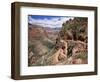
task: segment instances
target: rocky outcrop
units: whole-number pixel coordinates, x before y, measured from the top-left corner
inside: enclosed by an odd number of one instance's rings
[[[31,66],[39,66],[56,65],[61,65],[78,64],[87,64],[88,62],[88,42],[87,29],[88,23],[87,18],[76,17],[73,19],[69,20],[64,23],[63,24],[61,29],[58,34],[53,32],[51,28],[44,29],[43,27],[36,25],[29,25],[29,29],[28,34],[29,34],[28,49],[28,65]],[[50,30],[50,31],[47,30],[51,29]]]

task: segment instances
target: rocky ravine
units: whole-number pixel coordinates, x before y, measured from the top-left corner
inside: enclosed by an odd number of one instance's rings
[[[28,65],[31,66],[40,66],[55,65],[59,65],[76,64],[87,64],[88,62],[88,54],[87,54],[88,52],[87,47],[88,49],[87,43],[88,45],[87,28],[87,18],[79,18],[77,17],[72,20],[66,21],[66,23],[64,23],[62,28],[58,34],[58,37],[57,35],[55,36],[54,34],[54,37],[56,37],[56,40],[52,39],[50,39],[47,32],[46,31],[46,30],[39,26],[31,26],[31,28],[29,30],[29,41],[28,45],[29,43],[28,49],[29,47],[28,54]],[[33,27],[35,28],[32,28]],[[53,34],[52,35],[53,37]]]

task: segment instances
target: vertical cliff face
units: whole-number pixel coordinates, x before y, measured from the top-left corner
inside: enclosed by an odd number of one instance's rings
[[[67,21],[64,23],[63,24],[62,28],[60,32],[60,38],[64,39],[65,40],[75,40],[76,41],[77,40],[82,41],[87,43],[88,35],[87,37],[88,27],[87,29],[88,23],[88,19],[86,18],[76,17],[73,19],[69,19],[71,20]]]
[[[87,55],[88,51],[87,49],[88,45],[88,34],[87,36],[88,32],[88,19],[86,18],[78,17],[74,17],[74,19],[71,19],[67,21],[64,23],[63,24],[61,31],[59,33],[59,37],[57,39],[57,43],[58,43],[59,43],[59,40],[63,40],[66,41],[68,45],[66,46],[68,46],[67,50],[68,54],[67,52],[68,57],[68,61],[70,58],[70,64],[81,64],[88,63],[87,61],[88,53]],[[58,46],[60,44],[58,44],[57,45]]]

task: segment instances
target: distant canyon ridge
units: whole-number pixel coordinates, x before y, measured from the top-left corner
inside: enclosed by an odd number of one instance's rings
[[[36,24],[32,24],[28,23],[28,66],[40,66],[57,65],[64,65],[81,64],[87,64],[88,62],[88,18],[82,17],[74,17],[74,19],[70,19],[63,23],[61,28],[55,27],[56,28],[44,27]]]

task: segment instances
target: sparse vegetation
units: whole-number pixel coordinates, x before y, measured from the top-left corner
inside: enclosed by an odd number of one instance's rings
[[[46,28],[46,29],[41,26],[37,25],[33,25],[29,24],[28,39],[28,65],[31,66],[40,66],[55,65],[59,65],[76,64],[85,64],[89,63],[87,62],[88,56],[87,51],[88,38],[87,34],[88,19],[84,17],[74,17],[74,19],[71,19],[63,23],[62,28],[57,32],[53,31],[53,29],[49,29],[52,31],[50,32],[47,30],[50,28]]]

